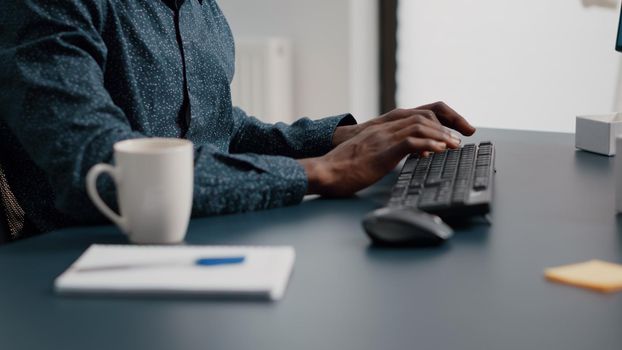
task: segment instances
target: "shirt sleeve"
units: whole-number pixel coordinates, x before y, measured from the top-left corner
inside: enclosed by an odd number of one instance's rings
[[[306,173],[301,165],[294,159],[289,157],[252,154],[233,154],[220,152],[214,146],[204,145],[199,148],[195,162],[195,187],[193,211],[196,215],[221,214],[256,210],[296,204],[302,201],[308,186]]]
[[[281,122],[274,124],[270,124],[262,122],[256,118],[248,115],[240,108],[234,108],[233,112],[236,128],[230,149],[232,153],[242,153],[249,152],[273,155],[277,154],[297,159],[320,156],[325,154],[333,148],[332,139],[335,130],[337,126],[357,124],[352,114],[344,114],[313,121],[308,118],[301,118],[290,125]]]
[[[53,2],[25,0],[10,10],[25,11],[14,18],[27,19],[27,23],[10,23],[6,25],[0,48],[0,79],[7,84],[0,100],[2,119],[38,167],[43,170],[53,190],[56,209],[81,222],[96,222],[104,219],[88,199],[85,189],[85,175],[92,166],[101,162],[111,163],[113,144],[121,140],[149,136],[133,130],[123,111],[115,105],[104,86],[103,71],[108,50],[99,34],[102,15],[97,6],[86,1]],[[292,204],[300,202],[306,192],[307,182],[305,171],[294,159],[278,156],[247,154],[234,155],[221,152],[211,145],[196,146],[195,161],[195,186],[193,208],[193,215],[206,215],[262,209]],[[106,180],[100,189],[101,196],[108,202],[115,202],[112,181]]]

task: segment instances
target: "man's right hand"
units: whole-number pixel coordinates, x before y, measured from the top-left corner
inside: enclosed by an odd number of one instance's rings
[[[299,160],[308,175],[308,194],[317,194],[334,197],[349,196],[366,187],[376,182],[396,167],[400,160],[410,153],[440,152],[448,148],[459,148],[459,140],[453,137],[450,132],[439,123],[431,120],[424,114],[414,110],[412,116],[368,127],[359,134],[340,144],[324,156]]]

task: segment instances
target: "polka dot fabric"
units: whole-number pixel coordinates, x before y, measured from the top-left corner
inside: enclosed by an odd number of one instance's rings
[[[200,216],[257,210],[299,203],[307,189],[306,174],[295,159],[321,155],[330,150],[333,131],[338,125],[356,123],[350,114],[314,121],[304,118],[291,125],[263,123],[231,105],[230,85],[234,72],[234,43],[228,23],[214,0],[3,0],[0,4],[0,80],[3,91],[0,97],[0,160],[5,168],[9,182],[32,223],[42,232],[69,225],[105,221],[87,198],[84,185],[86,172],[97,162],[112,162],[112,145],[119,140],[144,137],[185,137],[195,144],[195,186],[193,215]],[[115,203],[115,191],[109,179],[99,184],[106,202]]]

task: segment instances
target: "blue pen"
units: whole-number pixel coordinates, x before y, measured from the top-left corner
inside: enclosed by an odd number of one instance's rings
[[[114,270],[121,270],[143,268],[174,267],[172,266],[188,266],[188,262],[178,261],[159,261],[161,262],[156,262],[137,264],[119,264],[99,266],[77,268],[75,272],[91,272],[102,271],[102,272]],[[242,263],[246,260],[244,256],[231,256],[227,257],[199,258],[194,261],[194,265],[203,267],[225,265],[233,265]]]
[[[195,264],[201,266],[209,266],[222,265],[235,264],[239,264],[244,262],[245,258],[244,256],[238,256],[234,257],[230,257],[208,258],[200,258],[195,261]]]

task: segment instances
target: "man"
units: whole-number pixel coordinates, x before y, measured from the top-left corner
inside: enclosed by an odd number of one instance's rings
[[[291,125],[263,123],[231,105],[230,86],[234,69],[234,46],[230,28],[214,0],[3,0],[0,6],[0,75],[3,92],[0,98],[0,160],[17,199],[38,231],[48,231],[62,226],[101,221],[101,217],[85,195],[85,174],[95,163],[111,161],[113,144],[120,140],[144,137],[184,137],[195,143],[195,183],[193,215],[199,216],[256,210],[299,203],[305,194],[347,196],[375,182],[396,166],[405,155],[414,152],[441,151],[448,147],[458,147],[460,141],[444,128],[441,123],[469,136],[476,130],[443,102],[414,109],[393,111],[366,123],[358,124],[351,115],[345,115],[314,121],[302,119]],[[113,203],[114,190],[109,182],[101,189],[104,197]]]

